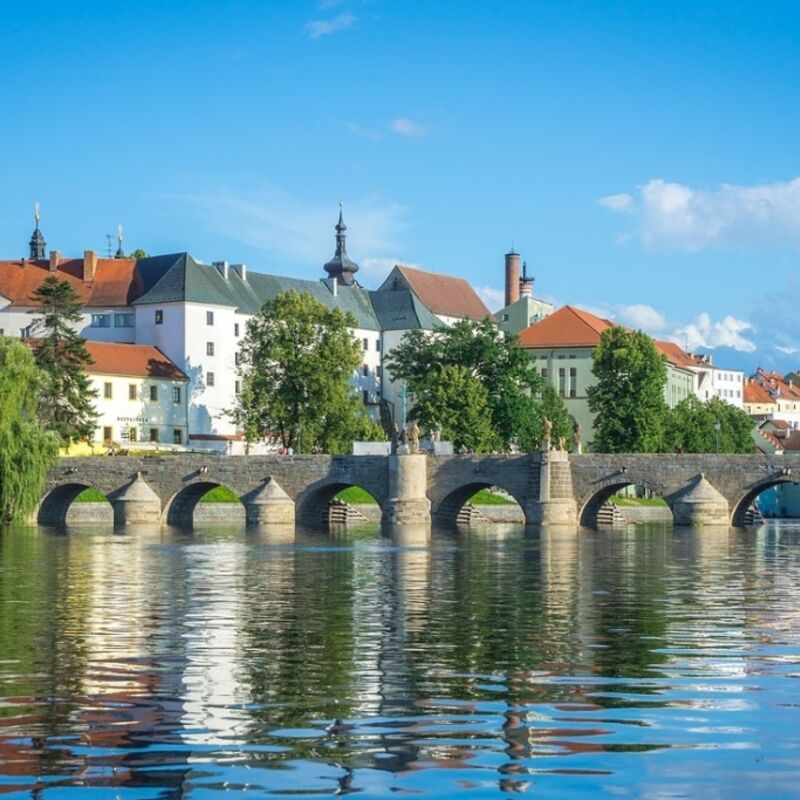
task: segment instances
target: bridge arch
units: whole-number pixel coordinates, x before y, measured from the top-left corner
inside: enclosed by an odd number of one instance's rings
[[[235,510],[222,506],[223,513],[218,522],[244,522],[245,511],[239,494],[224,484],[212,479],[201,479],[186,485],[173,495],[166,503],[162,512],[162,521],[169,525],[177,527],[190,528],[195,525],[195,514],[198,505],[204,496],[210,491],[218,487],[229,489],[239,502],[234,506]],[[224,515],[226,510],[232,513]]]
[[[37,523],[45,525],[57,525],[62,526],[68,524],[68,516],[72,505],[76,498],[87,489],[93,489],[100,493],[108,500],[103,490],[91,483],[80,481],[69,481],[55,486],[46,494],[39,505],[36,515]]]
[[[731,525],[734,527],[746,527],[748,524],[746,517],[748,511],[758,496],[767,490],[776,486],[789,483],[798,483],[798,478],[783,474],[771,477],[749,488],[739,499],[734,505],[731,517]]]
[[[451,526],[457,524],[459,514],[466,503],[478,492],[483,489],[500,488],[510,496],[518,505],[527,524],[523,503],[514,492],[502,485],[485,480],[474,480],[470,481],[450,490],[440,501],[433,506],[431,511],[433,519],[441,525]]]
[[[379,507],[381,512],[381,520],[386,516],[386,502],[384,497],[373,487],[360,483],[343,479],[327,482],[315,483],[305,489],[296,497],[296,519],[304,525],[317,526],[328,522],[327,510],[338,493],[352,487],[360,488],[368,493]]]
[[[578,522],[581,527],[594,528],[598,527],[598,514],[603,506],[608,502],[610,498],[624,488],[631,486],[641,486],[664,500],[672,514],[672,505],[671,498],[664,495],[662,487],[654,485],[650,481],[626,475],[624,479],[620,476],[605,482],[601,485],[594,487],[589,495],[583,498],[579,506]]]

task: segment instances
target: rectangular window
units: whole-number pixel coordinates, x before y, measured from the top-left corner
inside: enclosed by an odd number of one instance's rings
[[[103,397],[106,399],[113,399],[112,383],[106,382],[103,386]]]
[[[376,367],[376,376],[379,378],[383,377],[382,376],[382,368],[380,365]]]
[[[111,326],[111,314],[91,314],[91,327],[103,328],[107,328]]]
[[[369,376],[369,367],[366,363],[362,365],[362,372],[363,376]]]
[[[173,387],[172,392],[172,399],[174,404],[180,404],[181,400],[181,387]]]
[[[173,444],[182,444],[182,431],[179,429],[173,429]]]
[[[241,386],[240,385],[240,381],[236,379],[234,387],[235,394],[237,397],[240,393]]]
[[[507,321],[509,320],[509,314],[505,313],[502,316],[502,321],[506,322]]]
[[[544,368],[541,368],[541,375],[543,378],[547,378],[548,374],[548,370],[546,367],[542,367]]]
[[[151,402],[158,402],[158,385],[151,385],[149,388],[149,396]]]
[[[367,338],[363,338],[362,341],[363,345],[363,349],[365,352],[368,348],[368,340]]]
[[[566,396],[566,370],[563,368],[559,368],[559,394],[562,398]]]
[[[239,323],[234,323],[234,336],[239,338],[240,334],[240,330]]]
[[[160,441],[159,432],[159,428],[149,428],[149,441],[156,443]]]
[[[135,314],[131,313],[116,313],[114,316],[114,325],[118,328],[130,328],[135,327]]]
[[[214,325],[214,312],[212,311],[207,311],[206,314],[206,323],[209,327]]]
[[[103,441],[107,443],[111,442],[113,438],[113,432],[111,426],[104,426],[103,429]]]
[[[129,441],[134,442],[138,441],[137,440],[137,431],[136,427],[130,427],[128,433],[128,437]]]
[[[241,353],[237,352],[234,354],[234,358],[235,366],[239,366],[240,362],[240,354]]]
[[[381,344],[380,339],[376,339],[375,342],[375,350],[378,352],[380,352],[381,348]]]
[[[131,401],[136,401],[138,396],[137,388],[137,384],[129,384],[129,390],[128,394]]]
[[[206,345],[206,355],[209,356],[214,356],[215,352],[214,343],[212,342],[207,342]]]
[[[215,376],[213,372],[208,372],[206,376],[206,385],[209,387],[213,387],[215,384]]]
[[[164,314],[163,310],[157,308],[154,313],[155,324],[158,325],[163,324]]]
[[[369,403],[369,394],[367,390],[363,390],[363,402],[365,405]]]
[[[574,399],[577,395],[577,372],[576,368],[570,368],[569,378],[570,376],[569,396]]]

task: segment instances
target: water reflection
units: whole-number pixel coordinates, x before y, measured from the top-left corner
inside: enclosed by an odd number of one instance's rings
[[[316,794],[418,792],[448,797],[466,790],[595,795],[600,790],[654,795],[789,796],[800,779],[797,679],[800,675],[800,620],[794,599],[800,573],[800,528],[772,524],[755,532],[659,528],[618,531],[534,531],[512,526],[453,531],[367,527],[328,533],[306,529],[131,530],[122,535],[99,530],[61,534],[42,529],[6,529],[0,536],[0,794],[56,798],[64,787],[94,787],[102,797],[183,797],[191,791],[207,796],[246,790]]]

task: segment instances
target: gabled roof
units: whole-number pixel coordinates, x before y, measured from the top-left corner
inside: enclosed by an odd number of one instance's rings
[[[800,401],[800,388],[791,379],[787,381],[780,373],[765,370],[759,367],[755,373],[748,382],[759,383],[763,389],[775,399],[786,399],[792,401]]]
[[[117,375],[145,378],[156,378],[187,381],[189,377],[160,350],[155,346],[87,341],[86,346],[94,362],[87,370],[90,374]]]
[[[598,345],[604,330],[613,327],[614,323],[569,305],[559,309],[549,316],[523,330],[519,335],[519,345],[524,348],[573,347],[594,347]]]
[[[370,292],[370,300],[382,330],[408,330],[415,329],[432,330],[445,324],[431,312],[411,290],[395,290],[393,291],[378,291]]]
[[[488,317],[492,319],[492,314],[469,283],[465,279],[426,271],[402,265],[396,265],[383,284],[379,287],[378,292],[406,289],[412,290],[431,312],[436,315],[471,319],[481,321]]]
[[[690,354],[686,352],[676,344],[672,342],[655,340],[654,343],[656,347],[666,358],[669,363],[682,368],[688,368],[697,367],[698,363]]]
[[[752,379],[748,379],[744,382],[743,393],[743,403],[748,404],[770,404],[775,405],[776,401],[766,390],[760,383]]]

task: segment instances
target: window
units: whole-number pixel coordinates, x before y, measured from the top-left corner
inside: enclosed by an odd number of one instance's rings
[[[149,441],[152,442],[158,443],[160,440],[159,432],[158,428],[149,428]]]
[[[213,387],[215,384],[215,376],[213,372],[208,372],[206,376],[206,385],[209,387]]]
[[[151,402],[158,402],[158,385],[151,385],[149,388],[149,397]]]
[[[133,401],[137,400],[138,395],[137,388],[136,384],[129,384],[129,390],[128,392],[129,400]]]
[[[240,334],[240,330],[239,323],[234,323],[234,336],[239,338]]]
[[[180,404],[181,400],[181,387],[173,387],[172,392],[172,399],[174,404]]]
[[[383,377],[382,376],[382,368],[380,365],[376,367],[376,376],[379,378]]]
[[[369,376],[369,367],[366,363],[362,365],[362,372],[363,376]]]
[[[107,328],[111,326],[111,314],[91,314],[91,327],[103,328]]]
[[[235,395],[238,396],[240,393],[241,386],[240,385],[240,381],[236,379],[235,383],[234,388]]]
[[[234,361],[236,366],[239,366],[240,362],[240,354],[241,353],[237,352],[234,355]]]
[[[206,355],[209,356],[214,356],[215,352],[214,343],[212,342],[207,342],[206,345]]]
[[[154,313],[155,323],[157,325],[163,324],[164,314],[163,310],[157,308]]]
[[[104,426],[103,429],[103,441],[107,443],[111,442],[113,438],[113,432],[111,426]]]
[[[135,327],[135,314],[131,313],[116,313],[114,316],[114,323],[115,327],[120,328],[128,327],[129,328]]]
[[[367,390],[363,390],[363,403],[368,405],[369,401],[369,394]]]
[[[577,372],[576,368],[570,368],[570,372],[569,374],[570,378],[569,395],[571,398],[575,398],[577,395]]]
[[[113,399],[112,383],[106,382],[103,386],[103,395],[104,399]]]
[[[541,375],[543,378],[547,378],[548,374],[548,371],[546,367],[542,368],[541,369]]]
[[[214,312],[212,311],[206,311],[206,323],[209,327],[214,325]]]
[[[363,345],[363,349],[365,352],[368,348],[368,340],[367,338],[363,338],[362,341]]]
[[[28,326],[20,329],[20,337],[23,338],[29,338],[30,336],[30,326]]]
[[[563,368],[559,368],[559,395],[563,398],[566,394],[566,370]]]
[[[381,344],[380,339],[376,339],[375,342],[375,348],[376,352],[380,352],[381,350]]]
[[[173,429],[173,444],[182,444],[182,431],[179,429]]]
[[[505,313],[502,316],[502,321],[507,322],[509,319],[509,314]]]
[[[137,441],[137,431],[136,427],[130,427],[128,433],[128,437],[129,441],[133,442]]]

